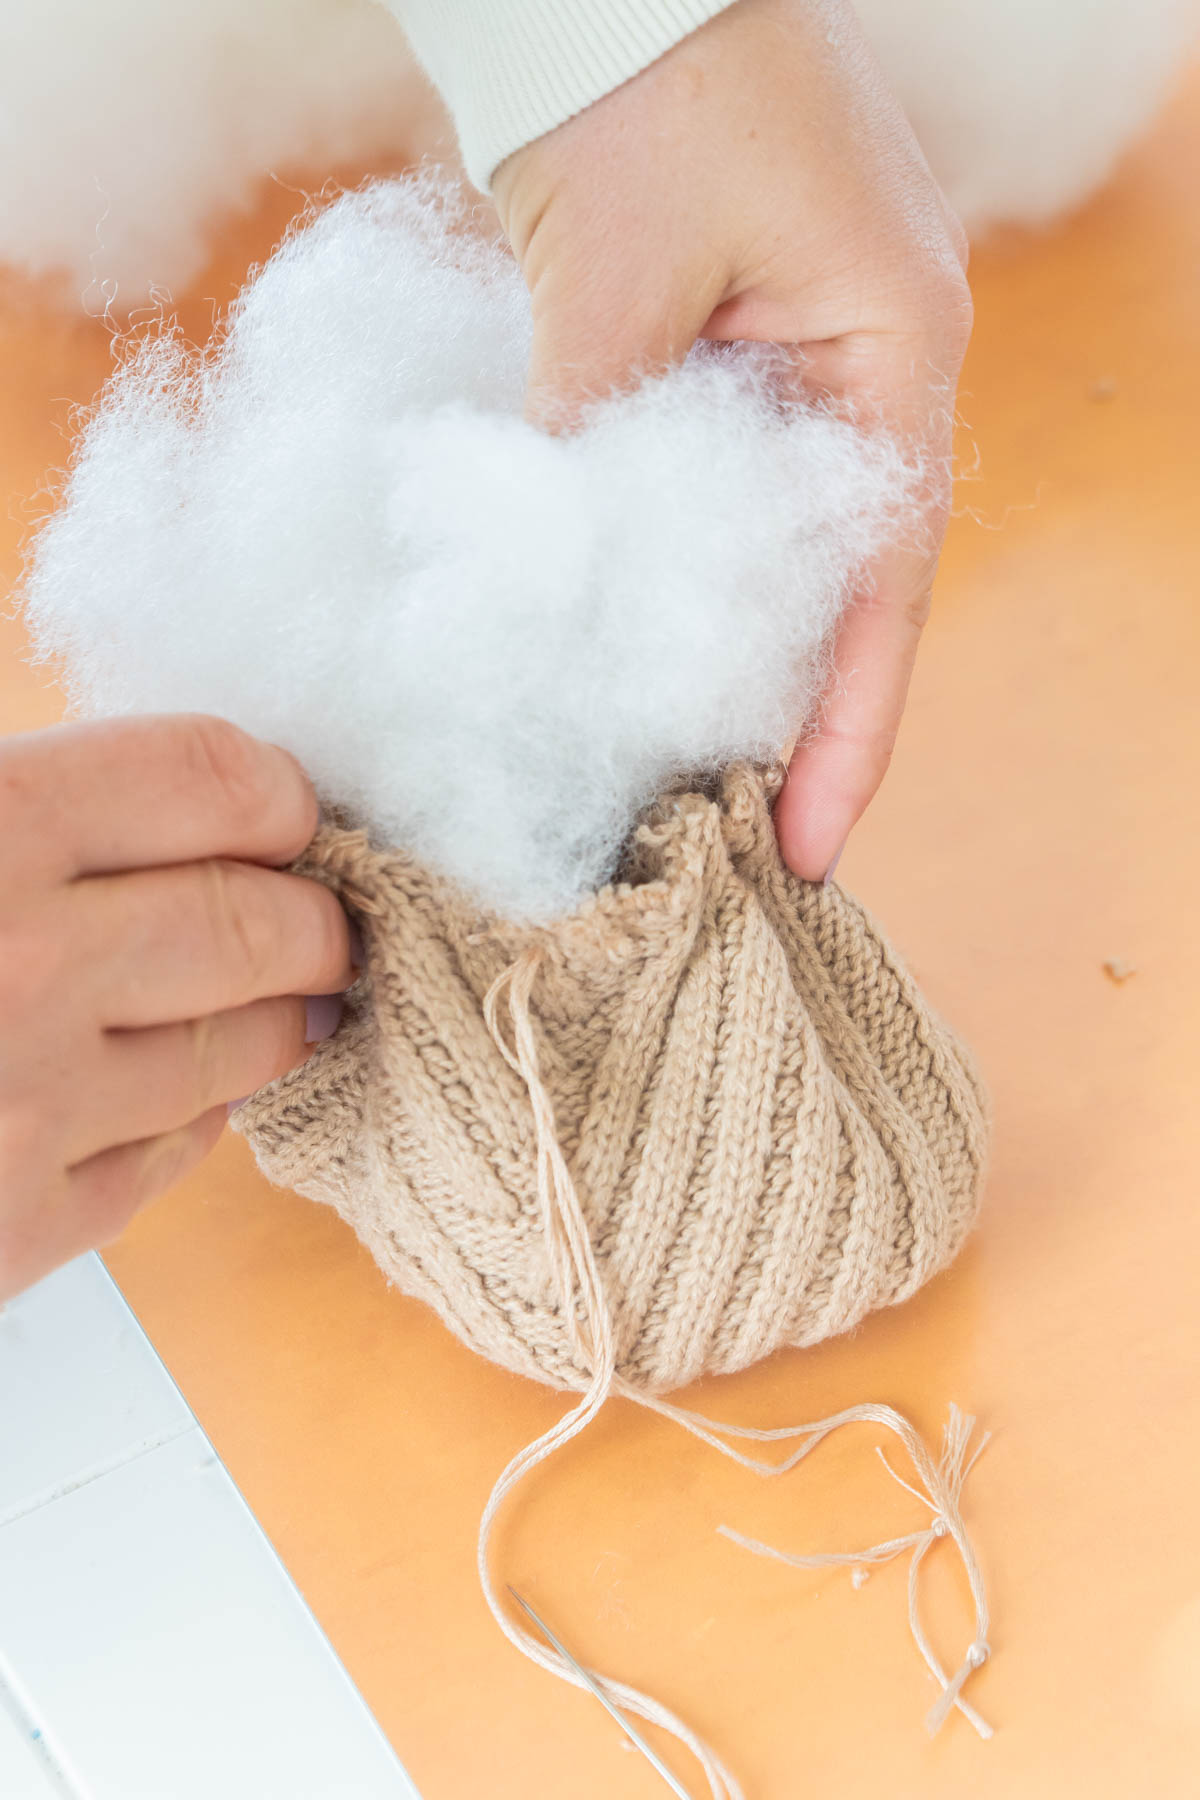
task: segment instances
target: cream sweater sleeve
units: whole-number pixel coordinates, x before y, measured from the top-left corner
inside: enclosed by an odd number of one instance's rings
[[[640,72],[700,25],[727,8],[734,0],[385,0],[405,30],[414,51],[442,95],[454,119],[467,172],[474,184],[486,191],[496,168],[509,154],[555,127]]]

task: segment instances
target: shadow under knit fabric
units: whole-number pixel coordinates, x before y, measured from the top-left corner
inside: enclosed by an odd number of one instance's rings
[[[481,913],[455,889],[401,854],[373,851],[362,834],[324,828],[300,866],[333,886],[362,923],[370,973],[351,994],[343,1027],[305,1065],[258,1094],[235,1115],[269,1178],[337,1207],[400,1289],[430,1303],[462,1341],[497,1363],[564,1389],[587,1388],[579,1318],[567,1319],[538,1196],[540,1145],[529,1084],[485,1017],[485,998],[507,970],[523,963],[540,1088],[585,1219],[613,1329],[618,1379],[648,1394],[674,1389],[706,1373],[737,1371],[785,1345],[811,1344],[854,1326],[870,1309],[903,1301],[955,1255],[975,1215],[987,1144],[987,1104],[968,1054],[931,1010],[869,916],[844,890],[798,882],[781,863],[769,811],[779,778],[738,764],[711,789],[663,795],[632,835],[617,882],[550,927],[521,927]]]

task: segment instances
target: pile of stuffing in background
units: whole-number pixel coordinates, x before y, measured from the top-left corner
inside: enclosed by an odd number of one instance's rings
[[[213,223],[251,202],[258,184],[274,170],[320,185],[332,168],[350,163],[380,168],[410,143],[413,108],[425,104],[399,26],[372,0],[0,0],[0,261],[37,275],[58,272],[93,311],[110,299],[135,304],[156,284],[180,289],[203,263]],[[949,199],[973,233],[1002,220],[1040,223],[1078,202],[1106,177],[1120,154],[1152,117],[1197,34],[1197,0],[859,0],[856,6]]]
[[[92,311],[138,304],[158,285],[179,289],[201,268],[209,252],[213,226],[251,203],[270,174],[322,182],[331,169],[403,149],[415,91],[411,60],[394,18],[372,0],[33,0],[0,0],[0,262],[35,276],[62,276],[64,295]]]

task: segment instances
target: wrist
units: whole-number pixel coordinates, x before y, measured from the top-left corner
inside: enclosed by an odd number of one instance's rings
[[[466,172],[477,187],[489,191],[497,168],[508,156],[571,118],[642,71],[736,0],[387,0],[405,28],[414,51],[441,92],[454,119]]]

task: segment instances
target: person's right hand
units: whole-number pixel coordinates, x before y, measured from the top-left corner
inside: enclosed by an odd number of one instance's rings
[[[64,726],[0,740],[0,1301],[83,1250],[112,1241],[138,1209],[201,1160],[219,1137],[230,1103],[287,1071],[336,1026],[340,994],[355,974],[347,918],[329,890],[281,869],[305,848],[319,815],[311,785],[291,756],[216,718],[175,716]]]
[[[492,178],[497,210],[530,289],[534,332],[526,411],[555,430],[571,426],[588,403],[682,360],[697,339],[765,341],[789,347],[787,389],[796,398],[835,402],[863,424],[883,426],[925,463],[918,522],[868,570],[838,629],[824,708],[794,754],[774,814],[781,853],[796,876],[827,880],[849,833],[881,783],[896,740],[949,510],[954,389],[971,327],[971,299],[965,276],[966,242],[867,43],[849,0],[737,0],[628,82],[506,158]]]

